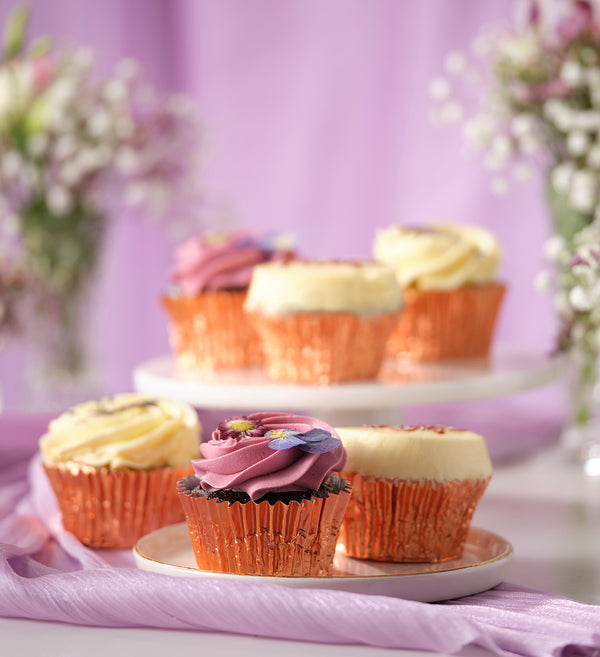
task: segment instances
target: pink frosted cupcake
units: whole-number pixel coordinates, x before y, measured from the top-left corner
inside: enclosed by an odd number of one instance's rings
[[[161,299],[170,319],[170,342],[176,358],[177,365],[185,369],[216,369],[257,366],[262,363],[262,348],[244,313],[243,306],[253,269],[258,264],[292,257],[292,251],[277,245],[275,240],[259,239],[249,232],[240,231],[232,233],[215,233],[194,237],[182,245],[176,252],[176,265],[171,275],[176,288]]]
[[[349,496],[348,483],[334,475],[345,466],[346,453],[335,430],[324,422],[310,417],[274,412],[263,412],[223,421],[213,433],[211,440],[201,445],[202,458],[191,462],[196,473],[180,481],[178,487],[198,565],[200,569],[232,573],[308,577],[331,575],[337,539]]]

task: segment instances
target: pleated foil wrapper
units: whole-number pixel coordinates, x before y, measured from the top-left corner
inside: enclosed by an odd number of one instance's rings
[[[341,472],[341,476],[350,482],[353,491],[340,533],[339,546],[344,553],[354,558],[393,562],[437,562],[455,559],[462,556],[473,513],[490,479],[441,482],[392,480],[364,477],[358,473]]]
[[[261,343],[246,315],[243,306],[246,296],[246,291],[234,291],[220,290],[201,293],[195,296],[163,296],[161,301],[170,319],[169,326],[169,335],[171,347],[174,351],[177,366],[185,370],[202,369],[210,370],[261,366],[263,360]]]
[[[373,316],[364,316],[342,312],[309,312],[271,317],[253,311],[249,316],[262,341],[267,374],[270,379],[280,381],[319,384],[328,384],[360,380],[371,380],[377,377],[385,355],[386,343],[398,320],[399,313],[389,313]]]
[[[488,356],[490,350],[498,315],[506,290],[504,285],[497,283],[477,286],[474,285],[447,291],[428,291],[406,290],[404,296],[405,305],[398,322],[388,341],[387,348],[387,356],[403,360],[429,361],[456,358],[476,358]]]
[[[319,577],[331,575],[339,532],[350,495],[349,488],[343,488],[325,497],[314,495],[311,499],[286,502],[278,501],[273,504],[265,500],[260,502],[230,503],[190,492],[190,487],[197,485],[197,479],[191,478],[179,482],[179,495],[184,510],[197,564],[201,570],[253,575],[265,575],[285,577]]]
[[[143,535],[161,527],[183,521],[184,514],[177,496],[177,483],[181,478],[189,475],[193,470],[191,466],[157,468],[149,470],[122,469],[117,470],[72,462],[46,463],[43,466],[57,499],[64,528],[72,533],[84,544],[93,548],[107,548],[116,549],[131,548]]]

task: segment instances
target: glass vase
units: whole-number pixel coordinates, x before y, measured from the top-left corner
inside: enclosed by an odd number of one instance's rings
[[[28,406],[47,410],[65,407],[90,398],[99,385],[90,351],[92,330],[90,298],[103,247],[104,217],[92,208],[79,205],[73,208],[71,212],[57,216],[50,213],[43,202],[34,200],[24,210],[21,217],[21,227],[23,238],[24,264],[28,272],[40,282],[30,305],[31,311],[27,334],[29,341]]]
[[[588,474],[596,476],[600,475],[600,418],[598,414],[600,390],[598,368],[600,364],[600,357],[596,345],[596,338],[586,338],[578,348],[571,347],[566,355],[567,374],[565,381],[567,388],[567,412],[564,430],[562,436],[562,444],[570,459],[583,464],[584,471]],[[593,216],[572,210],[565,195],[557,192],[548,184],[548,201],[554,234],[561,236],[567,243],[572,245],[574,236],[593,221]]]

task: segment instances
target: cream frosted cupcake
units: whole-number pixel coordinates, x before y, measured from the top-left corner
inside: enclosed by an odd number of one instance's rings
[[[171,276],[175,289],[162,297],[162,303],[170,318],[169,331],[171,344],[178,366],[186,370],[205,369],[209,370],[258,366],[262,363],[262,353],[259,340],[244,314],[243,305],[254,266],[265,262],[290,258],[293,254],[283,239],[260,237],[249,231],[210,233],[192,238],[179,247],[176,253],[176,264]]]
[[[278,412],[262,412],[223,421],[201,447],[202,458],[191,462],[196,473],[179,482],[179,494],[185,513],[198,567],[205,570],[244,574],[310,577],[331,575],[337,539],[349,496],[348,484],[335,475],[344,465],[347,455],[334,429],[315,418]]]
[[[176,482],[191,472],[190,460],[199,454],[200,427],[195,410],[187,404],[167,399],[158,399],[132,393],[127,393],[75,406],[50,422],[47,433],[40,438],[40,447],[44,468],[57,498],[64,527],[86,545],[98,548],[130,548],[141,536],[157,528],[183,520],[183,515],[176,491]]]
[[[384,426],[376,427],[337,428],[347,453],[347,463],[341,475],[352,485],[352,493],[340,535],[340,546],[350,556],[365,559],[399,562],[437,562],[458,558],[462,555],[474,510],[492,475],[492,468],[484,439],[472,432],[437,426],[393,427]]]
[[[495,280],[501,257],[501,250],[495,237],[487,230],[474,226],[447,224],[433,224],[426,228],[410,228],[394,226],[377,232],[373,249],[375,259],[393,267],[404,295],[405,307],[399,322],[388,343],[388,355],[402,359],[427,360],[486,356],[489,352],[500,306],[505,292],[505,286]]]
[[[391,268],[376,262],[348,262],[292,261],[285,263],[270,263],[255,267],[245,304],[245,308],[262,342],[268,376],[274,380],[296,382],[325,384],[376,378],[384,356],[386,342],[397,321],[401,303],[400,289]]]

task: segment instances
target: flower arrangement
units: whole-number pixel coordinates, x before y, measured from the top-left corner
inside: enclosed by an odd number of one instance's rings
[[[491,189],[498,194],[506,193],[512,181],[530,179],[535,166],[540,167],[547,180],[547,191],[553,234],[546,248],[554,271],[541,273],[538,282],[541,287],[553,290],[559,324],[557,350],[569,353],[578,371],[572,423],[583,426],[591,420],[600,348],[600,6],[589,0],[566,0],[557,4],[544,3],[533,0],[516,24],[484,29],[473,42],[473,56],[453,51],[445,60],[446,75],[433,81],[430,90],[434,103],[432,117],[435,122],[462,123],[465,140],[491,173]]]
[[[177,95],[159,95],[144,80],[135,61],[120,61],[113,75],[100,80],[94,71],[95,55],[83,48],[56,49],[46,38],[26,45],[27,9],[19,8],[12,13],[5,31],[4,51],[0,64],[0,239],[16,257],[23,269],[45,287],[44,303],[37,309],[59,326],[61,339],[52,348],[64,371],[77,371],[82,365],[82,354],[76,338],[77,305],[96,270],[110,214],[108,194],[153,216],[169,213],[185,224],[198,215],[198,175],[201,132],[191,101]]]
[[[600,141],[597,137],[600,126],[600,20],[592,2],[585,0],[568,0],[558,6],[559,13],[550,13],[548,4],[532,3],[527,18],[520,27],[506,26],[484,30],[473,43],[473,58],[459,52],[449,53],[444,66],[449,76],[433,80],[430,91],[435,103],[431,117],[438,122],[462,122],[465,139],[483,159],[484,166],[492,173],[492,190],[501,194],[508,191],[511,179],[524,180],[532,176],[532,164],[540,164],[549,175],[549,193],[573,215],[571,225],[565,227],[569,237],[594,218],[600,218]],[[477,93],[476,99],[469,96],[469,91]]]

